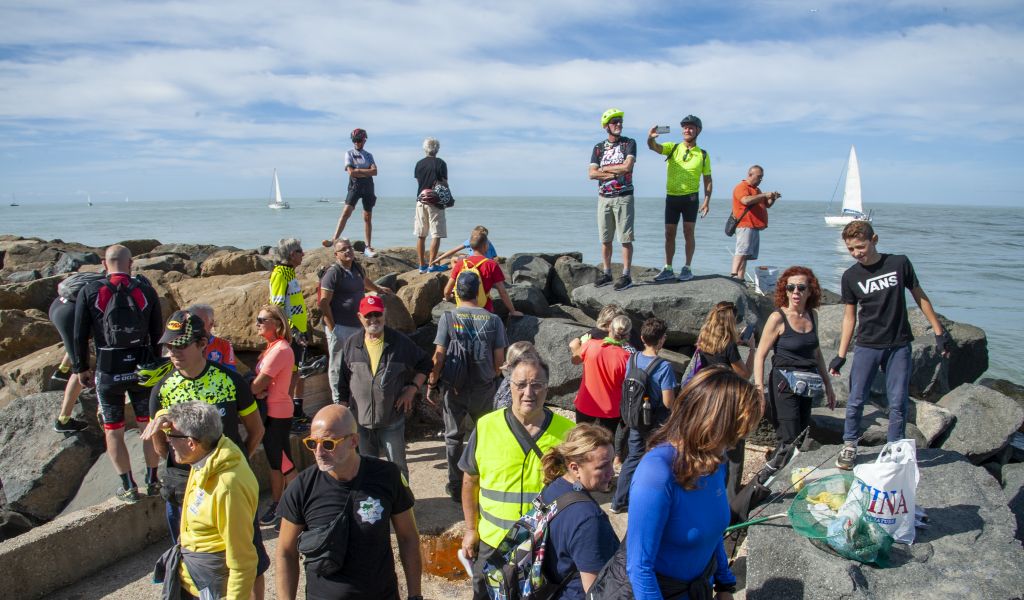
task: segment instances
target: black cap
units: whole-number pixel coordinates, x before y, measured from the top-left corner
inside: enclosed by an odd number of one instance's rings
[[[185,311],[177,311],[170,317],[165,326],[165,330],[158,343],[178,348],[183,347],[206,336],[203,322],[197,315],[192,315]]]
[[[457,279],[456,286],[456,293],[458,297],[464,300],[476,301],[480,284],[480,279],[477,274],[471,271],[461,271]]]

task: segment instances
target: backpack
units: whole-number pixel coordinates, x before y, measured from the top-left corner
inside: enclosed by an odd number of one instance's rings
[[[106,276],[101,273],[76,272],[58,283],[57,290],[59,296],[69,302],[75,302],[79,291],[88,284],[97,281],[103,280]]]
[[[556,597],[579,572],[574,565],[569,574],[560,581],[551,581],[542,568],[547,548],[550,524],[567,507],[580,502],[594,501],[589,495],[581,491],[568,491],[546,505],[539,494],[533,501],[534,506],[511,527],[482,568],[484,582],[491,600],[546,600]]]
[[[477,294],[476,302],[478,307],[485,307],[488,300],[488,294],[484,287],[484,279],[480,271],[480,266],[491,259],[485,258],[472,266],[469,262],[469,257],[463,260],[460,272],[471,272],[476,274],[479,279],[480,283]],[[456,306],[462,306],[462,300],[456,293]]]
[[[446,311],[448,342],[445,356],[445,360],[440,377],[442,384],[456,392],[464,387],[468,378],[469,351],[462,339],[456,335],[454,325],[455,317],[452,311]]]
[[[700,352],[699,349],[695,349],[694,354],[681,381],[680,388],[684,387],[705,365]]]
[[[446,349],[445,362],[441,376],[442,383],[456,393],[472,384],[490,381],[494,378],[493,370],[487,368],[487,354],[493,352],[482,339],[472,320],[466,321],[458,318],[455,311],[447,311],[448,319],[448,345]]]
[[[104,310],[102,323],[104,336],[107,347],[118,348],[131,348],[143,346],[148,338],[148,329],[144,321],[142,312],[138,307],[131,293],[135,289],[140,288],[138,282],[132,278],[126,285],[114,285],[107,281],[102,282],[112,294]]]
[[[654,425],[652,402],[661,402],[661,396],[653,392],[656,388],[651,378],[653,373],[664,360],[656,356],[646,368],[639,368],[637,358],[638,354],[634,353],[629,358],[626,375],[622,385],[622,397],[620,403],[620,411],[622,419],[627,427],[640,430],[648,429]]]

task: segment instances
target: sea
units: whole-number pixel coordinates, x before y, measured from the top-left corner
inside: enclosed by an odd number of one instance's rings
[[[989,376],[1024,384],[1020,345],[1024,337],[1024,318],[1019,307],[1024,296],[1024,208],[880,203],[871,207],[881,252],[908,254],[926,292],[940,315],[983,328],[988,336]],[[165,243],[205,243],[250,248],[274,244],[282,237],[296,237],[312,248],[333,233],[342,207],[340,199],[290,198],[290,210],[268,210],[265,199],[106,202],[9,206],[0,207],[0,232],[100,246],[127,239],[155,238]],[[448,236],[441,249],[450,249],[466,239],[474,225],[486,225],[497,253],[579,251],[588,263],[600,261],[595,212],[596,197],[458,197],[456,206],[446,212]],[[837,291],[842,272],[852,264],[837,228],[824,225],[828,203],[782,199],[770,210],[769,228],[762,232],[760,258],[751,265],[803,265],[812,268],[824,287]],[[710,216],[697,222],[697,246],[693,267],[696,274],[729,274],[734,241],[722,232],[729,210],[724,200],[713,204]],[[663,198],[636,198],[634,264],[659,268],[663,265]],[[379,248],[414,245],[413,227],[414,200],[406,198],[379,198],[373,216],[373,246]],[[361,210],[357,209],[344,234],[354,240],[364,239]],[[675,266],[683,264],[683,245],[680,231]],[[621,261],[620,249],[616,247],[613,261]]]

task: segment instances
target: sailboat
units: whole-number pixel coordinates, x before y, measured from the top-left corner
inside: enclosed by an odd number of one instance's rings
[[[276,169],[275,167],[273,176],[272,201],[268,204],[268,208],[277,210],[284,209],[289,209],[290,207],[289,203],[283,201],[282,198]]]
[[[91,200],[91,194],[87,193],[87,202],[88,206],[92,207],[93,206],[93,202]]]
[[[855,148],[851,146],[847,167],[841,213],[837,215],[828,215],[824,217],[827,225],[834,226],[844,226],[849,223],[856,220],[871,222],[871,214],[863,212],[859,168]]]

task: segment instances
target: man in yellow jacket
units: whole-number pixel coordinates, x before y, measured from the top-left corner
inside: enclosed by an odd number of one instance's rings
[[[253,524],[258,498],[258,483],[243,454],[236,444],[224,435],[220,415],[214,406],[199,402],[173,404],[165,413],[160,414],[164,427],[163,431],[175,453],[178,462],[192,465],[185,491],[180,534],[180,565],[175,569],[178,577],[174,582],[175,571],[169,571],[166,575],[172,585],[178,583],[181,591],[197,598],[201,596],[231,600],[248,600],[252,591],[257,569],[257,555],[253,540]],[[168,571],[174,563],[167,563]],[[165,596],[169,588],[165,582]]]

